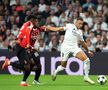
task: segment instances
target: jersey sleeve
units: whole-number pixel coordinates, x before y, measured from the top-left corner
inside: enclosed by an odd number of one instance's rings
[[[19,33],[17,37],[18,39],[22,39],[24,34],[25,25],[23,25],[20,29]]]
[[[47,29],[43,26],[40,26],[40,31],[45,31]]]
[[[66,31],[68,27],[68,24],[67,24],[63,27],[64,29],[64,31]]]
[[[70,28],[72,28],[72,24],[69,23],[64,26],[64,31],[65,31]]]
[[[83,35],[81,30],[80,29],[79,36],[78,37],[79,41],[84,41]]]

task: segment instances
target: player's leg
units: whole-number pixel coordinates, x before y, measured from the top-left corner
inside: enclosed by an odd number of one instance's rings
[[[13,67],[19,70],[25,70],[24,66],[22,66],[19,62],[15,61],[17,62],[12,62],[7,58],[6,57],[4,64],[2,66],[2,70],[7,68],[7,67],[11,65]]]
[[[8,67],[10,65],[17,69],[21,70],[25,70],[29,71],[30,69],[30,65],[26,62],[28,62],[27,58],[28,60],[28,56],[26,54],[26,50],[21,47],[20,46],[16,44],[15,47],[16,54],[19,60],[19,62],[12,62],[7,58],[6,58],[4,63],[2,67],[2,69],[4,69]]]
[[[94,84],[96,83],[89,78],[90,65],[90,60],[85,53],[81,50],[82,51],[80,51],[74,56],[77,58],[83,61],[84,63],[84,71],[85,77],[84,75],[84,80],[90,83],[90,84]]]
[[[41,65],[37,65],[38,69],[35,71],[35,75],[34,79],[32,83],[35,84],[39,84],[37,85],[41,84],[39,79],[41,74]]]
[[[23,78],[20,84],[20,86],[30,86],[29,83],[28,85],[26,81],[29,76],[31,71],[24,71],[23,74],[24,72]]]
[[[57,68],[53,73],[52,76],[52,80],[55,81],[56,77],[58,72],[65,70],[67,64],[67,60],[69,55],[69,51],[65,52],[61,52],[61,66],[60,64]]]
[[[40,82],[39,79],[41,74],[41,63],[40,63],[40,57],[39,54],[37,52],[36,53],[32,53],[32,58],[33,58],[35,64],[34,67],[32,68],[35,71],[35,76],[33,81],[33,84],[40,84]],[[37,53],[37,54],[36,54]]]
[[[16,47],[16,53],[18,58],[21,65],[22,66],[24,67],[24,75],[22,80],[20,84],[22,86],[29,86],[26,81],[29,76],[31,71],[30,72],[30,67],[28,54],[26,50],[18,45]],[[18,49],[19,49],[19,50],[18,51]]]

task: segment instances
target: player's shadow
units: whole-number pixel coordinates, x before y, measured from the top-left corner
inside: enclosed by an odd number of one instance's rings
[[[84,84],[73,84],[75,83],[70,84],[58,83],[47,83],[42,86],[67,86],[67,87],[71,86],[75,87],[73,86],[100,86],[98,84],[92,85],[88,83]]]

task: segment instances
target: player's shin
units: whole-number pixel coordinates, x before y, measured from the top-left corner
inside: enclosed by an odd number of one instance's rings
[[[84,62],[84,73],[86,77],[88,77],[90,69],[90,59],[88,57]]]
[[[64,68],[61,64],[60,66],[58,66],[56,70],[53,72],[52,76],[52,80],[55,81],[56,79],[56,77],[57,73],[65,69],[65,66]]]
[[[39,81],[39,78],[41,74],[41,68],[38,68],[35,72],[35,76],[34,80]]]
[[[26,82],[27,79],[30,74],[31,71],[24,71],[24,73],[23,80],[21,80]]]
[[[90,69],[90,61],[88,57],[84,62],[84,75],[85,73],[84,79],[85,81],[91,84],[95,84],[95,82],[93,81],[88,77]]]

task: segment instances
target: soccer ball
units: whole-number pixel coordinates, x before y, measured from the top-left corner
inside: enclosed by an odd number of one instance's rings
[[[107,79],[105,75],[99,75],[97,81],[100,85],[102,85],[106,83],[107,81]]]

